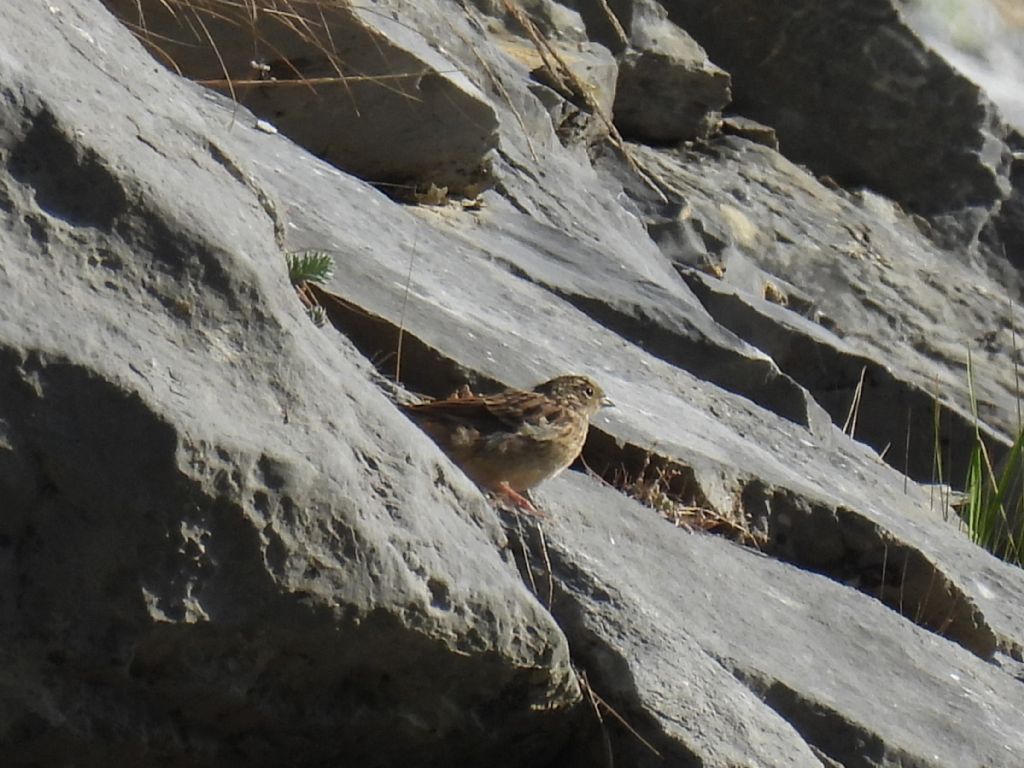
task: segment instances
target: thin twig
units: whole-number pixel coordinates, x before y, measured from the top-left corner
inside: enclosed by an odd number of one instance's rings
[[[931,575],[929,580],[928,589],[926,590],[924,600],[918,603],[917,611],[915,612],[914,623],[920,624],[925,611],[930,600],[930,596],[934,585],[937,572],[936,568],[932,566],[931,571]]]
[[[603,744],[605,749],[606,763],[610,768],[614,767],[614,756],[612,750],[611,740],[601,712],[597,697],[592,688],[585,670],[578,670],[577,673],[582,685],[583,690],[593,710],[601,730]]]
[[[608,4],[607,0],[598,0],[619,40],[623,46],[629,46],[629,38],[617,17]]]
[[[908,493],[910,441],[911,432],[912,410],[908,405],[907,414],[907,426],[905,442],[904,467],[903,490],[904,496]]]
[[[210,47],[217,59],[222,72],[227,82],[227,87],[230,93],[232,100],[237,102],[237,96],[232,83],[230,77],[226,64],[216,43],[211,33],[195,8],[190,8]]]
[[[899,594],[899,613],[901,616],[905,616],[904,609],[904,601],[906,577],[909,560],[909,548],[904,549],[904,562],[901,571]]]
[[[888,543],[883,543],[883,558],[879,591],[879,599],[885,602],[883,597],[885,586],[888,553]]]
[[[532,158],[535,162],[539,162],[539,158],[524,119],[512,100],[510,95],[504,85],[487,62],[481,55],[474,45],[470,44],[470,48],[476,58],[511,110],[519,125],[526,142]]]
[[[856,387],[847,418],[842,429],[852,440],[855,434],[856,426],[866,373],[866,364],[862,369],[857,386]]]
[[[609,714],[621,724],[624,728],[657,757],[662,757],[661,753],[648,741],[642,736],[613,708],[601,697],[597,693],[589,683],[585,674],[583,672],[580,676],[588,692],[588,695]]]
[[[553,581],[553,572],[544,534],[542,525],[537,524],[536,528],[538,532],[542,556],[545,564],[548,582],[548,591],[546,607],[551,610],[553,603],[554,582]]]
[[[528,551],[525,539],[525,534],[522,523],[522,516],[517,514],[515,516],[519,535],[518,537],[522,553],[524,567],[531,586],[531,590],[535,596],[539,597],[537,586],[533,574]]]
[[[265,86],[278,88],[291,87],[306,87],[322,85],[343,84],[357,82],[377,82],[389,80],[414,79],[423,77],[430,74],[447,74],[452,71],[425,70],[420,72],[391,74],[385,75],[351,75],[281,80],[277,79],[221,79],[195,80],[197,84],[209,87],[250,87]],[[401,91],[403,96],[415,101],[422,101],[418,97]]]
[[[400,377],[406,313],[410,290],[411,276],[415,259],[418,234],[417,230],[417,235],[413,242],[413,246],[410,253],[401,309],[399,322],[396,355],[395,372],[395,383],[400,385]]]

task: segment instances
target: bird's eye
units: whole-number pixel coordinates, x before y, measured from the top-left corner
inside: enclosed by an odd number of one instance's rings
[[[584,389],[585,396],[589,398],[594,396],[594,388],[588,384]]]

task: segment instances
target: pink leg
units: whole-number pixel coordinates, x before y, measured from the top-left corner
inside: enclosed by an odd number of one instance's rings
[[[535,507],[528,499],[516,491],[506,482],[501,482],[496,491],[497,495],[506,498],[513,506],[529,515],[540,518],[547,516]]]

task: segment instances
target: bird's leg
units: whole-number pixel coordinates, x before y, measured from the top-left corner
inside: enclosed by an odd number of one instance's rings
[[[535,507],[529,499],[512,488],[506,480],[497,485],[496,494],[506,499],[517,509],[521,510],[529,515],[540,518],[547,516]]]

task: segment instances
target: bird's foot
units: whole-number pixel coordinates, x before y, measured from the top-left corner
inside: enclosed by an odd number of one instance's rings
[[[516,491],[506,482],[502,482],[494,492],[497,496],[506,500],[517,510],[521,511],[528,515],[539,518],[543,518],[547,515],[536,508],[530,500],[530,499]]]

